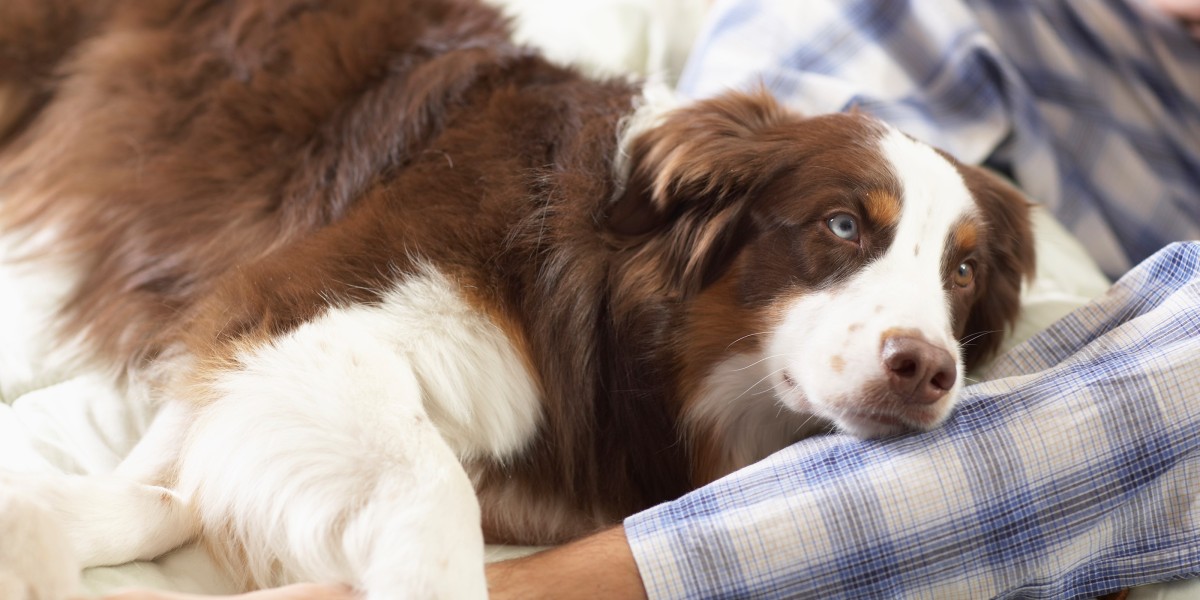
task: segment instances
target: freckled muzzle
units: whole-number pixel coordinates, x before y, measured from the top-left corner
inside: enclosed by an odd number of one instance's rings
[[[956,346],[936,288],[932,294],[909,293],[896,286],[877,286],[865,278],[862,286],[853,284],[841,289],[822,292],[791,302],[769,348],[769,371],[775,375],[780,403],[797,412],[814,414],[835,424],[840,430],[860,438],[872,438],[918,430],[928,430],[942,423],[953,407],[962,376]],[[890,289],[885,300],[877,289]]]

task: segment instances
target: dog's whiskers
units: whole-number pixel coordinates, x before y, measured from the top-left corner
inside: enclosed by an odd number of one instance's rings
[[[996,333],[1000,333],[1000,330],[989,330],[985,331],[976,332],[968,336],[961,340],[960,345],[968,345],[989,334]]]
[[[763,331],[761,332],[751,333],[738,338],[728,344],[724,349],[727,350],[739,342],[748,338],[761,335],[765,335],[771,333],[770,331]]]
[[[784,370],[784,368],[780,368],[765,375],[754,383],[752,384],[744,391],[736,397],[731,400],[731,402],[736,401],[743,397],[760,384],[771,376]]]
[[[766,356],[747,365],[733,369],[731,370],[735,372],[745,370],[755,366],[763,362],[771,359],[776,358],[787,356],[792,353],[782,353],[778,354]]]

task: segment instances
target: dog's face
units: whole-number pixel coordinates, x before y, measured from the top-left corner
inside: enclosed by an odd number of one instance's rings
[[[1026,201],[1016,192],[987,173],[966,166],[868,117],[847,113],[804,119],[785,111],[765,96],[734,95],[692,106],[641,137],[634,147],[630,190],[614,208],[612,218],[616,230],[646,234],[662,241],[674,278],[684,295],[699,295],[720,279],[733,291],[728,315],[749,315],[745,331],[729,330],[727,346],[742,336],[753,336],[753,347],[775,401],[797,412],[816,415],[859,437],[871,437],[939,425],[951,411],[968,369],[994,350],[1016,314],[1021,281],[1033,272],[1033,249]],[[762,394],[746,394],[736,402],[763,402]]]
[[[790,409],[822,416],[852,434],[868,438],[909,428],[928,429],[941,423],[949,413],[962,386],[967,359],[981,356],[981,349],[996,347],[1017,305],[1020,280],[1025,271],[1020,252],[1004,252],[1003,245],[1019,240],[1029,228],[1012,229],[1013,213],[1024,206],[1017,195],[993,203],[993,192],[1004,189],[980,176],[977,183],[985,187],[972,191],[960,168],[930,148],[892,129],[880,134],[867,162],[883,168],[864,168],[836,151],[823,158],[842,162],[842,178],[829,178],[800,167],[777,180],[768,190],[782,209],[767,209],[765,234],[751,245],[747,286],[757,287],[764,296],[777,291],[770,308],[778,316],[765,345],[765,362],[779,399]],[[982,294],[1005,298],[1008,306],[980,302]],[[1002,311],[990,319],[981,314],[989,310]],[[974,313],[976,328],[968,328]]]

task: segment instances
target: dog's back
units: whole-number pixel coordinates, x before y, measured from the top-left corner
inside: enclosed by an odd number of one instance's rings
[[[250,263],[338,219],[391,173],[440,151],[429,147],[445,122],[471,110],[472,94],[492,77],[514,82],[535,58],[509,43],[500,17],[474,2],[383,2],[315,3],[310,1],[78,3],[19,0],[0,7],[0,89],[7,98],[0,121],[0,193],[4,198],[4,228],[57,229],[54,254],[69,254],[85,277],[69,305],[67,333],[86,332],[96,354],[126,368],[157,354],[172,340],[171,326],[235,267]],[[537,123],[527,123],[523,132],[534,143],[551,143],[556,132],[536,131]],[[530,77],[571,77],[540,63]],[[459,194],[466,214],[477,197]],[[522,135],[508,135],[501,143],[522,143]],[[416,207],[424,198],[397,198]],[[509,152],[515,162],[528,152]]]

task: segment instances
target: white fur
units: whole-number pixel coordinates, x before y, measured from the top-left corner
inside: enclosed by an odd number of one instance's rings
[[[895,237],[886,254],[837,287],[801,296],[787,307],[782,325],[770,336],[766,354],[772,385],[783,391],[781,400],[794,410],[832,420],[844,430],[864,438],[886,432],[877,423],[854,414],[868,384],[886,377],[880,354],[882,333],[892,327],[919,331],[927,341],[958,355],[952,328],[949,299],[943,289],[942,260],[945,242],[955,222],[977,208],[958,171],[933,150],[892,129],[881,141],[881,150],[902,186],[903,202]],[[962,364],[959,358],[957,380],[943,399],[929,407],[920,407],[898,416],[920,427],[932,427],[947,417],[962,385]],[[799,386],[793,390],[782,378],[786,371]],[[832,364],[834,357],[842,362],[840,370]]]
[[[412,366],[424,395],[424,408],[451,448],[463,460],[486,456],[503,459],[523,449],[542,419],[539,386],[510,340],[491,319],[466,303],[455,284],[432,267],[424,266],[418,276],[411,277],[388,294],[381,306],[355,308],[331,313],[330,319],[341,313],[372,329],[389,350],[405,356]]]
[[[192,407],[180,402],[168,402],[156,412],[152,421],[138,442],[117,468],[114,474],[132,481],[165,483],[165,474],[172,473],[179,460],[182,448],[181,441],[186,436],[196,413]]]
[[[234,368],[211,374],[202,404],[172,399],[115,477],[23,476],[0,480],[0,591],[18,590],[3,598],[60,599],[76,587],[79,567],[153,558],[193,537],[201,526],[208,542],[235,572],[263,586],[305,580],[356,584],[370,598],[485,598],[480,513],[474,490],[459,461],[485,456],[502,460],[525,447],[542,418],[537,385],[504,332],[464,300],[455,282],[427,266],[392,289],[378,305],[335,308],[288,334],[238,356]],[[177,473],[177,495],[130,479],[153,480]]]
[[[181,545],[196,534],[196,523],[191,512],[177,496],[168,490],[115,477],[56,475],[0,475],[0,598],[60,600],[78,590],[80,567],[115,565],[135,560],[150,560]]]
[[[43,248],[55,238],[52,231],[36,237],[13,233],[0,234],[0,398],[13,398],[28,390],[12,388],[13,382],[30,382],[35,385],[58,378],[64,374],[77,371],[82,353],[78,343],[60,343],[46,332],[55,330],[58,310],[77,279],[75,269],[48,259],[29,260],[28,255]]]
[[[73,551],[64,526],[49,507],[30,490],[23,489],[0,477],[0,598],[7,600],[61,600],[77,592],[79,588],[79,562]]]
[[[209,532],[228,532],[247,552],[246,574],[261,585],[306,580],[361,583],[370,598],[465,598],[485,596],[479,505],[459,459],[484,455],[503,458],[525,446],[540,419],[540,405],[532,378],[500,329],[464,302],[451,281],[429,268],[389,292],[382,305],[336,309],[268,345],[239,357],[240,369],[220,374],[212,386],[217,399],[198,416],[184,453],[180,473],[180,491],[191,499]],[[210,537],[219,548],[225,541]]]
[[[803,414],[788,409],[778,398],[780,382],[772,378],[765,358],[759,353],[739,353],[724,360],[706,377],[697,400],[689,406],[684,418],[693,425],[714,431],[726,439],[724,462],[718,466],[719,472],[729,472],[751,464],[799,439],[829,427],[828,422],[811,414]]]

